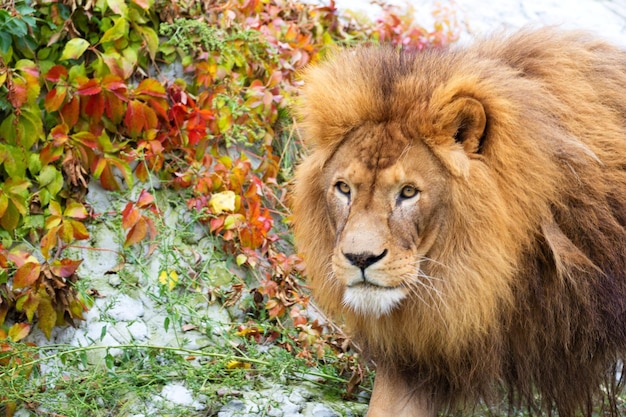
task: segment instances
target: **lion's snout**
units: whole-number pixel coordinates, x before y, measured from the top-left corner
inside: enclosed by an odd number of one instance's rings
[[[387,249],[385,249],[378,255],[369,252],[353,253],[343,253],[344,257],[354,266],[360,269],[364,273],[365,269],[383,259],[388,253]]]

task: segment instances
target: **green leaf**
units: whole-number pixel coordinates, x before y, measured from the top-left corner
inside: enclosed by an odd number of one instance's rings
[[[51,198],[55,196],[59,193],[63,186],[63,177],[61,173],[54,166],[48,165],[42,169],[38,178],[39,183],[40,187],[44,187],[49,190]]]
[[[19,123],[23,127],[18,132],[18,143],[27,150],[31,148],[36,142],[45,139],[43,127],[43,122],[40,111],[38,108],[36,110],[29,107],[24,109],[23,107]]]
[[[74,38],[67,42],[61,55],[60,60],[76,59],[80,58],[90,45],[88,41],[84,39],[80,38]]]
[[[1,31],[0,32],[0,52],[6,60],[8,56],[11,50],[12,42],[12,36],[8,33]]]
[[[147,46],[148,52],[152,61],[154,61],[158,50],[159,43],[159,39],[157,34],[152,28],[143,26],[136,26],[135,29],[140,33],[142,37],[145,41]]]
[[[55,178],[58,172],[54,166],[48,165],[42,168],[39,177],[38,175],[39,186],[44,187],[51,183]]]
[[[124,17],[120,17],[111,28],[106,31],[100,40],[100,43],[112,42],[121,38],[127,36],[129,28],[128,22]]]
[[[42,168],[42,164],[38,153],[34,153],[29,156],[28,169],[29,170],[31,174],[36,175],[40,172]]]
[[[107,353],[105,357],[105,364],[108,370],[113,370],[114,366],[114,357],[109,353]]]

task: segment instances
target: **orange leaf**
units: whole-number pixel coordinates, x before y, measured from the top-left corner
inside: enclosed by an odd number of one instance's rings
[[[136,4],[138,6],[147,11],[148,10],[149,10],[150,5],[148,1],[146,0],[132,0],[132,2]]]
[[[105,189],[110,191],[119,190],[120,187],[117,181],[109,164],[106,163],[106,159],[105,161],[103,157],[102,161],[104,161],[104,166],[102,171],[100,175],[100,180],[101,184]]]
[[[63,259],[59,261],[55,261],[50,265],[50,269],[53,274],[60,277],[67,278],[73,275],[76,271],[82,262],[82,260]]]
[[[49,254],[53,247],[56,246],[58,239],[57,233],[61,226],[56,226],[58,227],[51,228],[42,238],[40,242],[41,252],[45,259],[49,259]]]
[[[44,100],[44,105],[45,109],[49,112],[53,112],[58,110],[64,102],[66,95],[67,91],[66,87],[59,86],[54,88],[47,93]]]
[[[122,212],[122,225],[124,229],[129,229],[135,225],[139,220],[141,218],[141,214],[137,208],[136,209],[132,202],[128,202],[123,211]]]
[[[33,290],[28,291],[20,297],[18,299],[16,303],[16,307],[19,311],[23,311],[26,313],[27,319],[30,323],[33,321],[35,313],[39,307],[40,298]]]
[[[131,229],[127,235],[124,245],[124,247],[127,247],[137,243],[144,239],[147,233],[148,227],[147,223],[143,217],[131,228]]]
[[[66,220],[66,222],[70,224],[73,230],[72,229],[73,234],[73,238],[77,240],[81,240],[88,239],[90,236],[84,224],[78,221],[74,220]]]
[[[41,264],[32,262],[28,262],[18,268],[14,276],[13,281],[13,288],[18,289],[27,287],[33,284],[39,277],[41,270]]]
[[[135,96],[142,95],[146,95],[154,97],[162,98],[166,98],[165,89],[163,84],[157,80],[150,78],[146,78],[140,83],[134,91]]]

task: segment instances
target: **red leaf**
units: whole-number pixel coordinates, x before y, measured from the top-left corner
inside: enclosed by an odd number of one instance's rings
[[[125,117],[124,122],[128,129],[130,137],[135,137],[139,135],[142,131],[144,126],[144,107],[143,103],[136,101],[131,101],[128,105]]]
[[[73,97],[70,101],[65,104],[61,110],[61,115],[63,120],[67,126],[71,127],[75,126],[78,121],[80,112],[80,105],[78,97]]]
[[[14,276],[13,281],[13,289],[25,288],[33,284],[38,278],[40,274],[41,270],[41,264],[32,262],[27,262],[17,270]]]
[[[104,112],[105,102],[103,94],[94,94],[89,97],[85,109],[85,114],[94,122],[99,122]]]
[[[102,89],[97,79],[89,79],[77,87],[76,94],[81,95],[94,95],[100,93]]]
[[[60,277],[68,278],[74,274],[82,262],[82,260],[61,259],[63,260],[57,261],[50,265],[50,269],[53,274]]]
[[[49,71],[46,73],[45,79],[49,81],[54,82],[58,82],[62,80],[66,80],[68,76],[68,72],[66,68],[64,66],[60,65],[56,65],[52,67],[51,67]]]

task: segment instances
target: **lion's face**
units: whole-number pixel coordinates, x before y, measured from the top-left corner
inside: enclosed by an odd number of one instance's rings
[[[334,229],[335,243],[332,258],[333,278],[342,286],[344,306],[357,314],[378,317],[386,314],[398,307],[411,293],[418,298],[429,297],[426,293],[437,292],[436,284],[422,269],[437,238],[445,210],[443,191],[446,187],[444,177],[432,174],[440,171],[440,164],[423,143],[409,141],[395,125],[372,125],[363,126],[353,131],[328,162],[325,171],[326,198],[329,216]]]

